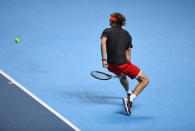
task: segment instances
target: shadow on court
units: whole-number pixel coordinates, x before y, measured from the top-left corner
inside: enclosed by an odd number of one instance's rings
[[[88,91],[76,91],[78,92],[70,91],[58,91],[60,92],[56,92],[62,97],[65,99],[69,99],[71,98],[72,100],[79,101],[82,103],[97,104],[107,104],[118,105],[122,105],[122,97],[113,96],[109,96],[108,94],[108,96],[95,93]]]
[[[114,113],[120,114],[125,116],[129,116],[129,119],[131,121],[142,121],[154,119],[154,117],[148,116],[137,116],[131,115],[130,117],[126,112],[122,111],[119,111]]]

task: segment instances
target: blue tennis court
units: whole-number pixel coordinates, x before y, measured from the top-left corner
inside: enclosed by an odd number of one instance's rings
[[[195,96],[194,94],[195,90],[193,82],[195,70],[194,52],[195,48],[195,1],[191,0],[140,0],[136,1],[130,0],[60,0],[0,0],[0,67],[1,71],[0,80],[0,130],[35,130],[71,130],[94,131],[128,131],[163,130],[191,131],[195,130],[194,119],[195,121]],[[126,115],[121,98],[126,97],[126,93],[118,80],[114,79],[107,81],[96,80],[90,76],[90,71],[97,70],[112,74],[102,67],[100,49],[101,35],[103,30],[109,27],[109,17],[112,12],[120,12],[125,15],[127,25],[123,28],[129,31],[133,39],[132,58],[132,62],[140,68],[149,77],[150,83],[141,94],[137,96],[133,104],[132,114],[130,117]],[[137,84],[136,80],[130,80],[130,88],[133,89]],[[13,42],[17,38],[21,39],[19,43]],[[37,98],[29,96],[28,92]],[[14,81],[11,80],[4,76],[8,76]],[[73,127],[66,123],[71,123]],[[27,93],[23,90],[28,90]]]

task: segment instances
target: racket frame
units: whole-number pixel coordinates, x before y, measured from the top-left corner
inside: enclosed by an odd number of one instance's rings
[[[103,72],[97,71],[92,71],[91,74],[94,78],[101,80],[108,80],[114,78],[121,78],[118,76],[114,76],[107,74]],[[109,79],[102,79],[98,77],[97,77],[94,75],[93,74],[94,72],[102,74],[109,77],[107,78]]]

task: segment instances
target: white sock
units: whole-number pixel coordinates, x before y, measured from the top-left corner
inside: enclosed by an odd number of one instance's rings
[[[130,99],[131,102],[133,102],[133,101],[136,97],[136,95],[135,94],[131,94]]]
[[[133,91],[129,90],[125,92],[127,92],[127,96],[129,93],[131,96],[132,92]]]

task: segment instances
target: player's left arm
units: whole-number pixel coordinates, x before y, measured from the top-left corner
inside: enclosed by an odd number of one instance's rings
[[[106,45],[107,37],[102,37],[101,45],[101,49],[102,63],[104,68],[107,68],[108,66],[106,59]]]
[[[131,61],[131,48],[128,48],[126,51],[126,56],[127,60]]]

